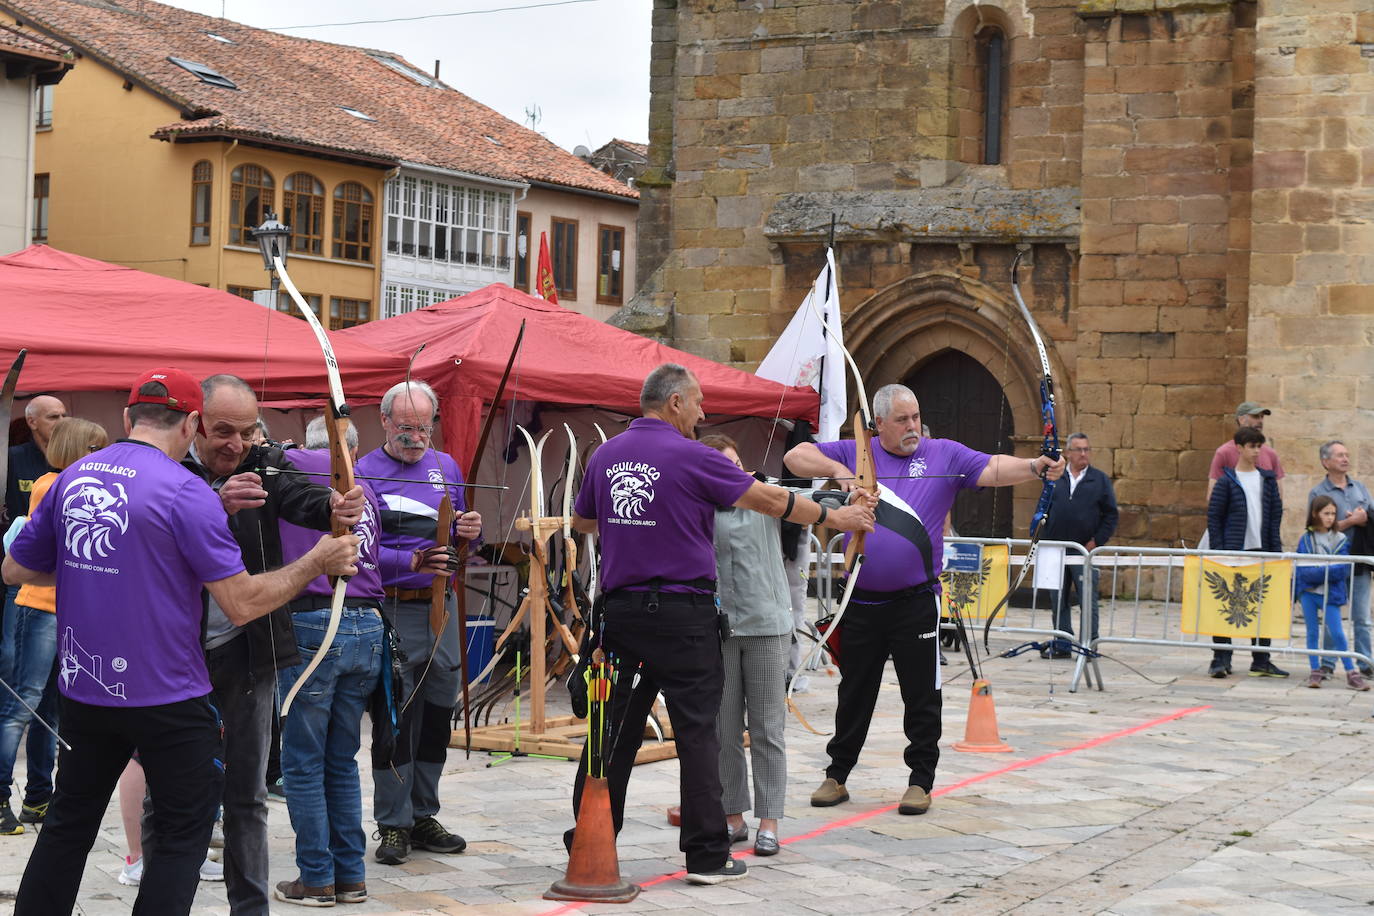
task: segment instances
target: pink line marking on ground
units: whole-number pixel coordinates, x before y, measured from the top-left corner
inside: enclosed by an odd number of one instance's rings
[[[1210,709],[1209,704],[1180,710],[1152,720],[1093,738],[1074,746],[1051,752],[966,778],[950,785],[938,788],[931,793],[932,797],[941,796],[962,788],[1019,770],[1036,766],[1056,758],[1084,751],[1139,732]],[[898,808],[898,804],[890,804],[833,821],[808,832],[779,840],[782,846],[816,838],[838,829],[844,828]],[[640,887],[646,889],[687,875],[685,869],[640,882]],[[546,912],[540,916],[558,916],[579,910],[588,903],[569,903]],[[733,855],[738,859],[755,856],[750,850]]]

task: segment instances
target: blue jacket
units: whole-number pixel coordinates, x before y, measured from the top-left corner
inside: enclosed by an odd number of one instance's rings
[[[1232,468],[1225,468],[1211,495],[1207,515],[1210,546],[1216,550],[1244,550],[1247,522],[1247,509],[1245,492]],[[1262,479],[1262,498],[1260,544],[1259,549],[1268,552],[1282,552],[1280,529],[1282,514],[1282,504],[1276,477],[1273,471],[1258,469]]]
[[[1321,565],[1296,565],[1294,571],[1294,595],[1310,590],[1319,592],[1326,588],[1326,605],[1331,606],[1342,606],[1348,601],[1348,588],[1347,583],[1350,573],[1350,565],[1325,564]],[[1339,547],[1333,553],[1328,554],[1317,545],[1310,529],[1300,539],[1295,552],[1301,553],[1349,556],[1351,540],[1348,536],[1342,539]]]
[[[1090,465],[1085,471],[1082,479],[1070,496],[1070,480],[1068,471],[1055,483],[1050,511],[1042,537],[1047,540],[1070,541],[1085,545],[1092,540],[1097,547],[1106,545],[1117,528],[1119,514],[1113,486],[1106,473]]]

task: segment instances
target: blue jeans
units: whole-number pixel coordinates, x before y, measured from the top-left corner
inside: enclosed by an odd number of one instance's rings
[[[359,749],[362,716],[379,677],[382,660],[383,625],[379,612],[366,608],[345,608],[334,640],[325,659],[298,694],[282,726],[282,771],[290,820],[296,836],[296,858],[302,883],[311,887],[363,882],[366,835],[362,825],[362,802],[356,755]],[[319,647],[328,624],[329,609],[294,613],[293,622],[303,663],[280,672],[279,695],[283,700]]]
[[[3,637],[10,664],[7,681],[26,703],[56,728],[55,700],[44,691],[52,678],[56,654],[56,621],[54,613],[10,603],[4,619]],[[0,798],[8,803],[11,793],[14,766],[19,746],[32,717],[30,711],[5,690],[0,696]],[[25,801],[35,806],[45,802],[52,796],[52,775],[55,763],[56,741],[46,729],[36,723],[29,728],[28,749],[28,776],[25,793]]]
[[[1320,642],[1325,643],[1324,647],[1338,651],[1349,651],[1342,626],[1340,605],[1326,604],[1322,594],[1305,591],[1298,595],[1303,612],[1306,626],[1306,642],[1308,650],[1316,650]],[[1311,669],[1315,671],[1320,663],[1327,664],[1334,672],[1335,658],[1319,659],[1318,655],[1312,653],[1309,657]],[[1347,657],[1341,657],[1345,670],[1350,672],[1353,668],[1353,661]]]
[[[1099,638],[1099,629],[1098,588],[1100,580],[1100,570],[1093,569],[1091,587],[1085,592],[1083,577],[1084,566],[1080,565],[1065,565],[1062,587],[1059,591],[1052,593],[1051,604],[1054,610],[1054,628],[1070,633],[1076,633],[1073,623],[1074,617],[1068,596],[1071,586],[1077,597],[1079,606],[1082,607],[1085,601],[1090,601],[1091,631],[1088,641]]]

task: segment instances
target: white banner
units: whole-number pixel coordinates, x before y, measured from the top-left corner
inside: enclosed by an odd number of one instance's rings
[[[846,422],[847,396],[838,284],[833,251],[827,250],[827,264],[785,330],[759,366],[757,375],[786,385],[809,386],[821,393],[820,417],[817,437],[820,442],[839,439],[839,429]],[[824,328],[818,317],[818,311],[822,314],[833,335]]]

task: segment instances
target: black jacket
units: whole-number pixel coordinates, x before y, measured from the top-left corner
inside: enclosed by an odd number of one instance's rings
[[[330,530],[330,488],[312,482],[302,474],[266,474],[264,468],[292,468],[280,449],[252,445],[233,474],[252,472],[258,475],[268,495],[262,507],[242,510],[229,517],[230,529],[240,548],[247,573],[256,574],[283,566],[279,519],[321,532]],[[251,670],[256,676],[301,663],[295,639],[291,613],[285,606],[245,625],[243,638],[247,639]],[[210,483],[209,471],[188,455],[182,464]]]
[[[1217,550],[1243,550],[1248,520],[1246,494],[1233,469],[1225,468],[1222,477],[1216,481],[1209,503],[1207,515],[1210,547]],[[1258,469],[1261,476],[1261,525],[1259,550],[1270,552],[1282,552],[1280,532],[1283,509],[1276,475],[1272,470]]]
[[[1119,514],[1113,485],[1105,473],[1090,465],[1085,471],[1082,479],[1070,496],[1070,480],[1068,471],[1056,482],[1045,531],[1041,536],[1046,540],[1069,541],[1084,545],[1091,541],[1097,546],[1105,546],[1118,526]]]

